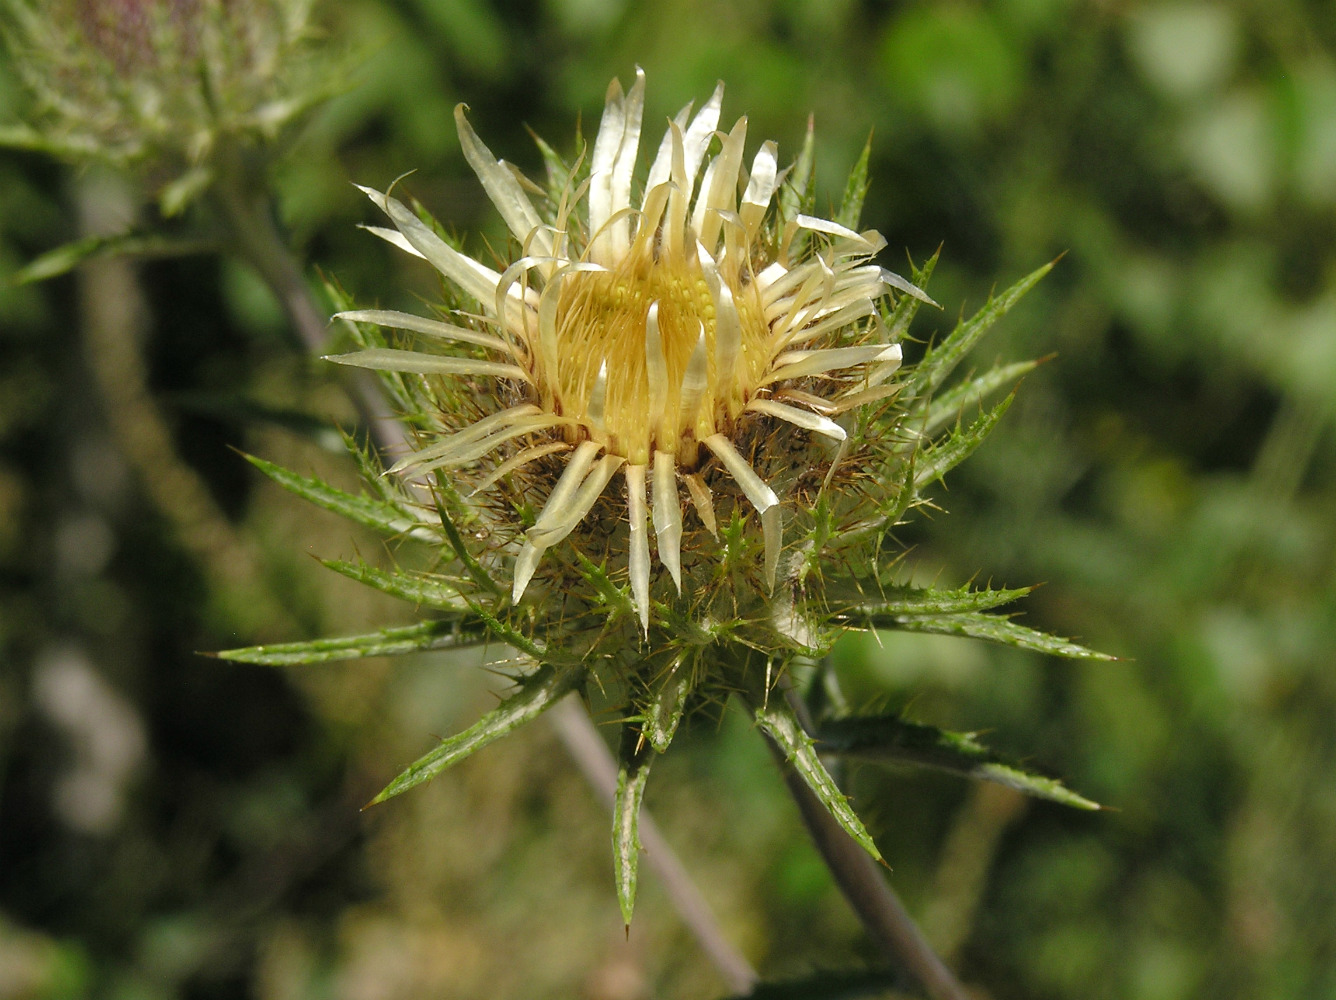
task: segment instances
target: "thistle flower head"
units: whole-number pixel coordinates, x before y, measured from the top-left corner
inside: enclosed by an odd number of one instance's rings
[[[541,215],[517,175],[490,153],[458,107],[455,116],[464,153],[516,239],[517,258],[498,271],[459,253],[392,197],[364,188],[397,227],[372,231],[427,260],[481,309],[481,318],[466,326],[380,311],[344,313],[475,350],[472,354],[372,349],[336,357],[344,363],[393,371],[495,380],[491,398],[473,423],[435,427],[393,470],[415,476],[442,469],[477,493],[510,476],[537,505],[534,520],[516,538],[510,596],[519,603],[549,551],[576,533],[582,549],[600,557],[614,541],[603,520],[590,516],[605,495],[623,496],[628,578],[639,623],[649,629],[653,568],[647,522],[653,525],[658,561],[680,593],[693,563],[715,561],[713,549],[683,547],[685,500],[702,528],[717,533],[716,491],[761,528],[765,585],[774,587],[782,549],[783,487],[790,485],[795,460],[826,463],[848,432],[834,417],[892,393],[887,381],[901,363],[901,347],[890,339],[880,308],[891,289],[926,299],[915,286],[871,262],[885,242],[879,235],[776,206],[781,180],[775,143],[766,141],[746,160],[747,119],[719,131],[723,86],[693,115],[690,104],[669,122],[643,181],[636,176],[643,122],[644,76],[640,71],[630,91],[612,83],[586,172],[567,175]]]
[[[935,258],[904,280],[873,262],[885,241],[875,232],[854,230],[866,185],[866,148],[835,220],[811,214],[812,130],[792,169],[780,171],[776,145],[765,141],[747,158],[746,118],[720,130],[721,86],[695,114],[689,104],[671,122],[639,175],[644,85],[640,72],[629,92],[612,83],[594,145],[571,166],[540,142],[549,171],[546,191],[494,158],[457,109],[462,150],[515,238],[512,258],[493,267],[469,257],[389,193],[363,189],[394,223],[370,231],[434,266],[444,278],[449,306],[433,317],[379,309],[340,312],[358,349],[332,360],[379,371],[418,440],[389,470],[355,448],[375,497],[357,496],[252,459],[289,490],[391,536],[421,538],[436,555],[427,572],[330,561],[330,567],[433,612],[419,624],[367,635],[230,651],[229,658],[283,665],[501,640],[515,650],[514,692],[473,726],[442,741],[383,789],[376,802],[412,788],[578,690],[623,723],[614,816],[614,856],[619,899],[629,922],[636,884],[636,820],[650,765],[689,713],[736,696],[835,820],[876,858],[878,848],[819,758],[816,747],[981,773],[1071,805],[1094,806],[1058,785],[1004,765],[969,738],[885,717],[808,719],[774,688],[797,659],[818,660],[848,629],[889,628],[970,636],[1074,658],[1098,655],[986,612],[1023,596],[1024,590],[914,588],[884,569],[883,543],[925,490],[979,446],[1010,401],[963,419],[1034,364],[1007,364],[939,390],[971,347],[1049,268],[1041,268],[996,297],[902,372],[900,342],[922,301]],[[385,340],[386,328],[417,339],[411,348]]]

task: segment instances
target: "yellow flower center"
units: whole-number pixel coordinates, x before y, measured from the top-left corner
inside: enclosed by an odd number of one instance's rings
[[[655,451],[668,452],[687,465],[696,462],[696,443],[717,432],[727,433],[753,393],[770,360],[765,352],[768,331],[756,286],[734,267],[721,266],[718,280],[727,290],[712,293],[711,278],[696,259],[677,254],[656,260],[651,254],[632,252],[612,270],[570,273],[562,282],[557,306],[554,385],[549,378],[540,378],[540,390],[553,409],[577,420],[581,427],[569,430],[571,440],[586,436],[605,443],[605,450],[638,465],[647,464]],[[736,321],[718,316],[717,294],[730,298]]]

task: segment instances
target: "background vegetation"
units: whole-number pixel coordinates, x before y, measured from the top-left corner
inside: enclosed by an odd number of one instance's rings
[[[358,0],[324,10],[332,44],[371,47],[345,92],[315,114],[275,173],[284,226],[316,266],[364,303],[408,307],[434,292],[425,270],[353,227],[371,214],[349,180],[380,186],[411,169],[410,191],[477,245],[505,238],[458,148],[449,112],[461,99],[497,154],[535,171],[541,163],[522,124],[565,147],[577,116],[596,117],[608,79],[646,67],[650,121],[727,81],[725,108],[794,155],[809,110],[817,116],[820,183],[832,200],[870,130],[873,184],[864,221],[887,235],[889,267],[944,247],[922,338],[1049,258],[1067,256],[985,345],[977,362],[1057,354],[1026,381],[1000,432],[951,478],[938,512],[902,534],[923,579],[1046,585],[1025,603],[1026,621],[1126,658],[1120,663],[1065,663],[959,640],[898,636],[847,644],[839,660],[856,702],[974,731],[1118,811],[1081,815],[945,777],[861,769],[852,784],[910,907],[980,995],[1001,998],[1328,998],[1336,994],[1336,11],[1326,0],[1207,2],[822,2]],[[488,705],[494,680],[467,661],[436,657],[281,672],[201,658],[197,651],[409,621],[410,611],[336,578],[302,553],[341,558],[375,543],[265,484],[228,446],[352,482],[330,423],[356,420],[327,365],[301,360],[270,293],[235,259],[204,255],[101,265],[39,285],[0,284],[0,997],[235,998],[709,997],[725,992],[648,876],[627,941],[611,884],[606,818],[545,727],[530,727],[426,787],[362,815],[356,808],[431,742]],[[809,844],[761,743],[740,716],[697,727],[661,763],[648,802],[740,946],[770,979],[863,963],[862,936]],[[0,277],[118,214],[152,213],[120,179],[10,152],[0,156]],[[0,107],[22,111],[24,94],[0,63]]]

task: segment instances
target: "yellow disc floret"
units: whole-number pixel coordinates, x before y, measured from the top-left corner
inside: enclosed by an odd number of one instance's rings
[[[696,461],[697,443],[717,432],[727,433],[745,406],[768,360],[764,350],[767,332],[755,286],[727,268],[709,273],[698,259],[675,254],[670,260],[636,253],[611,270],[570,274],[562,283],[555,324],[557,373],[540,378],[539,391],[551,397],[554,410],[579,422],[565,431],[572,443],[587,437],[604,443],[605,450],[638,465],[647,463],[655,451],[665,452],[690,465]]]
[[[635,608],[644,629],[649,629],[652,526],[657,557],[678,589],[682,587],[683,492],[705,528],[715,531],[715,513],[706,477],[729,479],[760,522],[764,543],[764,577],[773,587],[783,544],[783,509],[754,436],[739,432],[743,414],[843,443],[847,435],[838,415],[886,396],[901,353],[881,323],[879,301],[890,287],[926,299],[921,291],[872,262],[884,239],[801,213],[773,218],[780,177],[775,143],[763,142],[748,166],[744,163],[745,117],[725,134],[718,131],[722,84],[694,115],[688,105],[669,124],[637,198],[632,195],[644,106],[644,78],[641,72],[628,93],[614,80],[590,157],[587,181],[569,182],[549,220],[541,217],[511,168],[495,158],[456,109],[462,150],[523,251],[501,274],[457,251],[398,200],[365,188],[396,228],[371,230],[428,261],[485,311],[482,323],[465,325],[385,310],[357,310],[343,317],[401,329],[436,342],[468,346],[470,352],[440,353],[374,347],[334,359],[343,363],[409,374],[504,380],[509,404],[464,426],[447,425],[390,469],[416,476],[486,463],[475,490],[563,453],[561,471],[515,547],[511,599],[520,601],[545,552],[576,531],[620,472],[625,485],[629,579]]]

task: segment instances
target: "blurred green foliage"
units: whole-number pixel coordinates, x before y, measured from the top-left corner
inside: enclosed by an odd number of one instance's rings
[[[563,143],[577,114],[596,115],[609,78],[646,67],[650,121],[727,79],[726,107],[793,154],[810,110],[818,127],[818,186],[832,202],[870,130],[872,186],[864,219],[917,261],[944,245],[932,292],[950,314],[920,316],[923,339],[1042,261],[1067,254],[984,349],[1010,360],[1057,353],[1025,382],[999,433],[948,480],[940,513],[905,530],[909,566],[922,580],[1044,586],[1027,600],[1025,621],[1126,658],[1117,664],[1067,663],[940,637],[899,635],[843,647],[837,664],[851,703],[973,732],[1118,811],[1079,815],[1045,803],[1002,808],[954,777],[858,768],[848,775],[903,894],[968,980],[995,998],[1329,998],[1336,992],[1336,7],[1320,0],[1107,4],[1061,0],[881,4],[829,2],[357,0],[323,9],[330,40],[370,52],[348,90],[319,111],[275,174],[284,223],[309,260],[367,305],[408,308],[436,292],[425,272],[353,227],[369,217],[350,180],[382,186],[409,169],[408,189],[477,247],[505,236],[457,148],[449,110],[462,99],[498,155],[535,171],[541,162],[521,124]],[[404,611],[326,573],[301,551],[343,558],[372,543],[260,482],[227,445],[352,482],[343,459],[276,412],[352,422],[332,373],[294,357],[269,294],[238,264],[206,256],[149,263],[130,275],[145,304],[143,359],[179,450],[285,599],[285,620],[243,621],[191,558],[114,445],[85,334],[84,274],[0,292],[0,997],[700,997],[722,990],[649,879],[627,942],[608,875],[605,817],[541,728],[525,732],[414,794],[360,816],[356,807],[432,740],[491,704],[486,673],[448,657],[282,673],[196,657],[195,650],[402,623]],[[648,801],[743,951],[771,978],[857,965],[869,956],[747,722],[729,713],[664,759]],[[95,178],[16,152],[0,156],[0,279],[83,231],[77,208]],[[25,98],[0,62],[0,108],[21,112]]]

